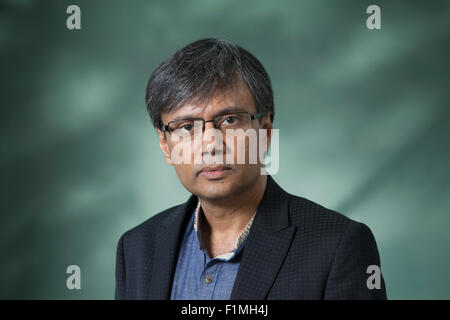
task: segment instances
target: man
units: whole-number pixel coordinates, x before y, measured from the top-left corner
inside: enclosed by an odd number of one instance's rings
[[[261,145],[265,154],[270,143],[274,113],[273,96],[269,77],[260,62],[247,51],[226,40],[204,39],[192,43],[176,52],[162,63],[153,73],[147,86],[146,101],[148,110],[159,137],[160,147],[168,163],[173,166],[180,181],[192,194],[185,203],[163,211],[127,232],[120,238],[117,249],[116,280],[116,299],[386,299],[385,283],[379,270],[380,263],[376,242],[368,227],[306,199],[286,193],[269,175],[264,173],[264,161],[250,162],[251,140],[249,135],[244,137],[245,144],[236,143],[247,132],[254,132],[258,139],[267,131],[267,143]],[[238,162],[238,154],[245,151],[245,161]],[[223,134],[227,139],[220,140],[217,135]]]

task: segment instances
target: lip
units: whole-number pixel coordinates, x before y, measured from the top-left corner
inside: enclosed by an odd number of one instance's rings
[[[214,179],[221,178],[225,176],[231,172],[231,168],[230,167],[222,166],[208,166],[203,168],[199,171],[199,175],[209,179]]]

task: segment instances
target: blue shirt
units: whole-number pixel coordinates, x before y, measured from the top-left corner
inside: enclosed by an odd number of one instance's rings
[[[171,300],[229,300],[239,266],[241,257],[250,228],[253,221],[254,215],[248,224],[237,238],[235,247],[232,251],[222,254],[211,259],[202,242],[201,229],[201,223],[204,218],[199,201],[197,207],[191,217],[184,235],[179,254],[171,293]]]

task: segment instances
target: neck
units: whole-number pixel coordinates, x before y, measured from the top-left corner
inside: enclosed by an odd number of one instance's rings
[[[249,222],[256,210],[263,196],[267,182],[267,176],[261,175],[253,186],[240,193],[235,195],[231,198],[217,202],[213,202],[199,198],[200,203],[207,222],[204,227],[209,235],[215,236],[213,235],[221,236],[227,235],[231,237],[237,236]]]

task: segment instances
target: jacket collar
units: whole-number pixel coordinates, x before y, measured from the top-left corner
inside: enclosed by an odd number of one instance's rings
[[[289,227],[289,210],[288,195],[268,174],[266,189],[259,205],[249,234],[231,295],[231,299],[264,299],[274,281],[295,232],[295,227]],[[155,242],[152,273],[150,277],[150,288],[147,299],[169,299],[178,255],[185,228],[189,220],[190,215],[195,210],[198,200],[195,195],[191,195],[185,203],[175,208],[162,222],[155,236]],[[264,272],[259,272],[261,267]]]

